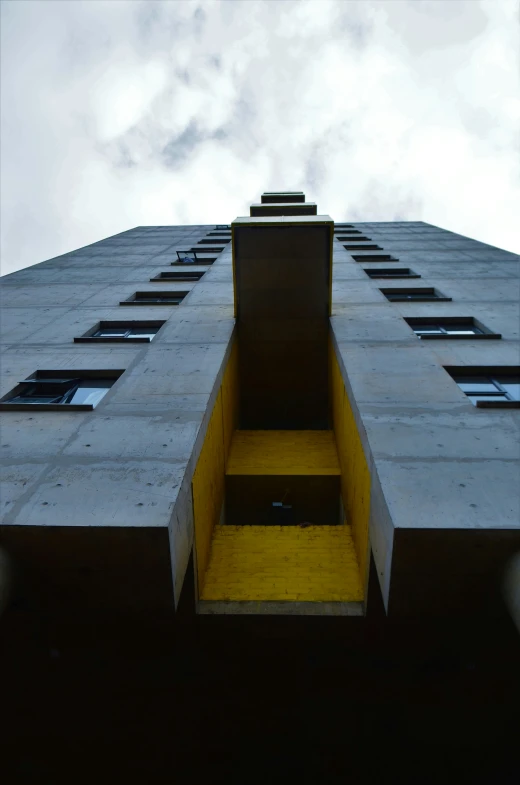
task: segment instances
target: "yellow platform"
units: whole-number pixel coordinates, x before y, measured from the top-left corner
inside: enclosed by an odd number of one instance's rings
[[[326,602],[355,603],[363,601],[363,591],[350,526],[312,526],[304,529],[294,526],[224,526],[214,528],[209,562],[200,599],[206,601]]]
[[[227,475],[337,475],[341,474],[333,431],[321,430],[257,431],[236,430],[233,435],[226,471]]]

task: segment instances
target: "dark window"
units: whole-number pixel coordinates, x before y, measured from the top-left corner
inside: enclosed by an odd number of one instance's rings
[[[503,367],[491,368],[470,368],[445,368],[460,388],[477,407],[482,408],[500,407],[505,408],[520,408],[520,369]]]
[[[379,246],[375,244],[368,244],[364,246],[358,245],[344,245],[345,250],[357,250],[355,251],[364,250],[381,250],[383,249]]]
[[[225,238],[221,236],[214,237],[204,238],[198,241],[200,245],[201,244],[214,245],[220,241],[224,245],[230,242],[230,238]]]
[[[124,371],[36,371],[32,376],[19,383],[14,389],[0,400],[0,409],[16,408],[23,409],[37,407],[43,409],[50,407],[57,409],[66,406],[74,410],[91,410],[96,406]]]
[[[353,229],[353,225],[347,224],[335,223],[334,225],[334,229],[336,230]]]
[[[364,268],[364,272],[371,278],[375,279],[380,278],[390,279],[394,278],[420,278],[421,276],[415,273],[409,268],[390,268],[370,269]]]
[[[212,264],[216,260],[216,256],[211,256],[208,252],[214,249],[206,248],[203,253],[199,250],[192,249],[188,251],[177,251],[177,261],[171,262],[171,265],[179,266],[190,265],[207,265]]]
[[[196,264],[196,254],[191,250],[189,251],[177,251],[178,263],[185,264]]]
[[[102,321],[84,335],[73,340],[78,343],[93,342],[120,342],[124,341],[135,342],[150,342],[165,322],[164,321],[132,321],[128,322],[116,321]]]
[[[119,305],[177,305],[181,303],[185,296],[190,293],[188,291],[170,292],[163,291],[161,292],[137,292],[125,301],[121,301]]]
[[[405,289],[401,288],[389,289],[379,289],[386,296],[388,300],[396,302],[417,301],[451,301],[451,298],[446,297],[432,287],[426,287],[420,288],[419,287],[412,289]]]
[[[347,236],[338,236],[336,239],[340,242],[370,242],[371,238],[366,237],[361,235],[359,236],[349,235]]]
[[[449,317],[437,319],[428,317],[429,318],[406,318],[405,320],[414,331],[418,337],[422,339],[439,338],[447,338],[458,339],[471,338],[500,339],[501,335],[490,331],[479,322],[472,318],[454,317]]]
[[[352,258],[357,262],[373,263],[377,262],[398,261],[396,258],[388,254],[366,254],[364,255],[353,255]]]
[[[217,230],[231,230],[231,229],[230,225],[216,225],[215,228]]]
[[[175,272],[161,272],[155,277],[150,279],[151,282],[159,282],[167,280],[180,281],[198,281],[206,273],[203,271],[191,271]]]

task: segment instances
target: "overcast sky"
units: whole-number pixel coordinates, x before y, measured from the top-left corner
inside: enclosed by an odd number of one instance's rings
[[[7,0],[1,3],[1,212],[2,274],[11,272],[138,225],[228,222],[244,214],[263,190],[298,189],[337,221],[422,220],[512,251],[520,251],[520,68],[520,3],[515,0],[400,0],[371,1],[241,0],[185,2]]]

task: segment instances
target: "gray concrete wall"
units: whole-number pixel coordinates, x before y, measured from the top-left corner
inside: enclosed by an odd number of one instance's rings
[[[64,586],[90,569],[91,596],[106,597],[111,573],[115,598],[121,596],[120,584],[137,585],[141,575],[142,594],[135,607],[163,607],[178,600],[193,539],[191,480],[234,327],[230,243],[212,266],[188,267],[206,272],[198,283],[150,283],[149,278],[172,268],[176,250],[186,250],[215,227],[139,227],[2,278],[3,301],[1,330],[1,396],[37,369],[124,369],[124,373],[93,412],[4,412],[0,413],[2,477],[1,500],[3,538],[33,573],[35,548],[43,555],[38,567],[40,587],[45,581]],[[127,320],[163,319],[167,322],[150,344],[76,344],[72,341],[102,320]],[[135,291],[159,290],[191,290],[180,306],[118,306]],[[91,528],[119,530],[120,536],[92,537]],[[127,554],[126,560],[116,555],[111,559],[105,550],[116,548]],[[76,534],[57,537],[56,529],[77,529]],[[149,534],[144,540],[142,530],[162,529],[166,536]],[[88,547],[87,542],[99,542],[99,548]],[[50,558],[58,547],[61,558]],[[42,530],[35,539],[33,526]]]
[[[467,607],[483,598],[467,588],[478,585],[496,589],[501,570],[509,554],[520,548],[520,483],[519,410],[476,409],[442,366],[520,365],[519,256],[421,222],[359,223],[353,225],[399,262],[357,263],[338,241],[334,241],[333,312],[331,324],[348,393],[353,406],[372,477],[370,533],[371,545],[387,611],[448,613],[450,607],[461,611],[457,597],[464,595]],[[472,316],[503,336],[501,340],[487,341],[477,339],[421,341],[402,318],[413,317]],[[449,302],[388,302],[379,288],[434,286],[453,300]],[[370,280],[362,268],[410,267],[422,277],[410,280]]]

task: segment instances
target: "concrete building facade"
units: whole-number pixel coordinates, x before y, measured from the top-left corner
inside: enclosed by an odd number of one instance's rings
[[[1,391],[2,547],[14,566],[12,595],[35,596],[44,607],[87,612],[174,615],[184,586],[193,591],[195,611],[205,613],[365,615],[371,590],[378,589],[388,615],[442,615],[495,609],[505,565],[520,548],[520,418],[519,256],[422,222],[335,223],[300,193],[266,193],[247,216],[219,225],[138,227],[3,278]],[[79,393],[103,386],[100,401]]]

